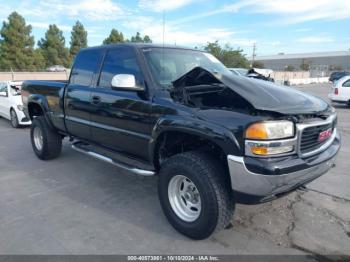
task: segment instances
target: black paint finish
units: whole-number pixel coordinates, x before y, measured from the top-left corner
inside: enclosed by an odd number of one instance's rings
[[[23,94],[27,94],[28,101],[24,103],[25,111],[29,116],[28,110],[35,105],[41,108],[50,123],[63,134],[94,143],[147,162],[153,165],[158,139],[164,132],[175,131],[194,135],[210,141],[221,148],[226,155],[230,154],[238,156],[244,156],[244,130],[251,123],[264,120],[281,118],[297,114],[313,114],[326,111],[330,107],[324,101],[306,94],[284,87],[280,87],[260,81],[233,76],[218,76],[217,80],[233,91],[235,96],[239,97],[241,102],[247,103],[249,110],[241,109],[234,110],[235,101],[232,101],[232,108],[206,107],[201,108],[193,106],[188,106],[174,99],[169,91],[162,88],[154,81],[143,55],[143,50],[155,46],[123,44],[84,49],[75,60],[69,83],[42,81],[25,81],[23,85]],[[120,58],[128,62],[127,70],[121,69],[120,73],[126,73],[130,72],[136,75],[137,85],[143,87],[144,91],[117,90],[99,81],[103,73],[103,79],[109,79],[109,74],[118,72]],[[108,60],[108,64],[104,65],[106,58],[110,52],[119,52],[120,56],[116,61],[116,68],[109,66],[115,60]]]

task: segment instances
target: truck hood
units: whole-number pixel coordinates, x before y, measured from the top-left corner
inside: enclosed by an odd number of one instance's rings
[[[276,112],[287,115],[304,114],[313,114],[325,111],[329,108],[329,104],[325,101],[319,98],[292,88],[278,85],[270,82],[244,77],[214,73],[208,71],[200,67],[196,67],[178,79],[173,82],[174,89],[177,89],[188,86],[218,84],[222,84],[229,88],[247,101],[256,109],[260,110]]]

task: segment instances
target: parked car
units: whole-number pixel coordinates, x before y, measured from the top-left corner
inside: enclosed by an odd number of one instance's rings
[[[336,127],[337,117],[333,108],[323,100],[308,94],[268,82],[235,76],[211,54],[191,49],[144,44],[133,44],[128,43],[83,49],[75,60],[70,78],[67,83],[43,81],[24,81],[22,93],[26,115],[33,120],[30,137],[34,152],[40,160],[54,159],[60,155],[63,136],[71,139],[73,149],[139,175],[158,176],[158,193],[161,206],[169,222],[180,232],[193,239],[202,239],[227,226],[234,211],[235,203],[261,203],[275,199],[319,177],[331,168],[340,146],[340,137]]]
[[[332,88],[333,92],[328,95],[331,101],[337,103],[343,103],[350,105],[350,74],[349,76],[345,76],[336,81],[333,87]]]
[[[22,82],[16,82],[2,81],[0,84],[0,116],[10,120],[12,127],[17,128],[21,125],[30,125],[31,123],[30,119],[26,117],[23,111],[23,105],[21,97],[21,86]]]
[[[240,76],[246,76],[248,72],[248,69],[242,68],[229,68],[230,71],[234,74]]]
[[[254,78],[267,81],[274,82],[274,80],[271,76],[274,70],[268,69],[253,68],[249,70],[246,76],[252,78]]]
[[[52,72],[63,72],[67,70],[64,66],[60,65],[53,65],[55,66],[51,66],[47,68],[47,71]]]
[[[339,71],[331,73],[329,80],[330,82],[334,83],[341,78],[345,76],[346,76],[350,75],[350,72],[344,71]]]

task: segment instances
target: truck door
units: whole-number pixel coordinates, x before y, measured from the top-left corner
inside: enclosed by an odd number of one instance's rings
[[[134,49],[129,47],[117,47],[107,51],[101,70],[100,76],[97,82],[97,87],[92,91],[91,101],[93,109],[91,115],[91,128],[94,141],[106,147],[132,155],[142,159],[147,160],[148,154],[147,150],[151,132],[149,121],[150,104],[144,91],[116,90],[112,88],[111,83],[113,76],[120,74],[132,74],[135,76],[137,85],[144,85],[144,80]]]
[[[87,49],[80,52],[75,60],[68,85],[67,85],[65,93],[65,122],[68,133],[79,138],[89,140],[91,139],[90,118],[91,112],[93,109],[90,100],[94,79],[97,73],[103,54],[103,49]]]

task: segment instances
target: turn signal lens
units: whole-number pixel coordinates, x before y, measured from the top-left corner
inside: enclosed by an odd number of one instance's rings
[[[268,153],[268,148],[266,147],[252,147],[251,150],[252,153],[256,155],[267,155]]]
[[[270,155],[274,155],[286,153],[291,152],[294,150],[294,147],[292,146],[271,147],[265,146],[261,147],[257,147],[253,146],[250,149],[252,154],[257,155],[266,156]]]
[[[252,124],[246,131],[246,138],[253,139],[259,139],[263,140],[264,139],[268,139],[268,135],[264,124],[262,123],[254,123],[256,124]]]
[[[294,126],[293,122],[284,120],[282,121],[270,121],[255,123],[249,126],[246,131],[246,138],[249,139],[265,140],[278,139],[293,137],[294,135]]]

